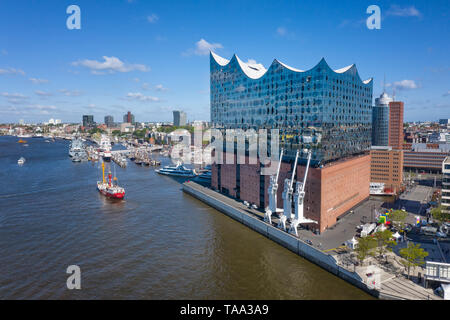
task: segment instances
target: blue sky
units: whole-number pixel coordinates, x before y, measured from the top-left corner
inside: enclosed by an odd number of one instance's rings
[[[320,0],[270,1],[187,1],[110,0],[106,1],[56,0],[23,1],[1,0],[0,5],[0,116],[0,122],[18,122],[20,118],[28,122],[46,121],[50,118],[57,118],[67,122],[80,122],[83,114],[93,114],[96,122],[103,122],[104,115],[111,114],[119,122],[128,109],[135,114],[137,121],[171,121],[173,109],[186,110],[189,120],[209,120],[209,49],[228,59],[235,53],[244,61],[253,60],[268,67],[275,58],[293,67],[305,70],[312,68],[323,56],[334,70],[355,63],[362,79],[374,77],[374,98],[383,91],[383,78],[386,74],[387,91],[390,95],[395,86],[397,100],[405,101],[405,121],[433,120],[450,116],[450,2],[446,0],[418,1],[324,1]],[[369,30],[366,26],[366,8],[373,3],[381,7],[381,30]],[[70,30],[65,26],[68,15],[65,10],[72,3],[81,8],[81,30]]]

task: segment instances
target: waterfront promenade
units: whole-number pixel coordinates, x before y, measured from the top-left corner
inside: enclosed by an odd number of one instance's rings
[[[412,300],[421,300],[426,299],[441,300],[441,298],[435,295],[431,289],[427,289],[407,279],[398,271],[395,273],[387,268],[377,268],[380,274],[381,284],[379,290],[372,289],[367,286],[368,281],[367,276],[367,267],[355,267],[351,262],[351,256],[350,252],[341,252],[337,249],[321,250],[318,245],[315,247],[308,244],[300,238],[276,228],[278,221],[277,217],[272,219],[272,226],[263,221],[264,215],[262,212],[246,206],[241,202],[191,181],[183,183],[183,191],[199,199],[263,235],[305,258],[317,264],[332,273],[374,296],[383,299]],[[322,241],[326,241],[326,232],[322,236]],[[336,237],[335,232],[329,234],[332,238]],[[329,243],[336,243],[337,239],[332,239]],[[369,261],[369,263],[375,263],[375,261]]]

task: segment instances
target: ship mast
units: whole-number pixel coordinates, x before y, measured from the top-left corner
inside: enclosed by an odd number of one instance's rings
[[[102,180],[104,185],[105,183],[105,174],[104,176],[105,169],[104,162],[102,162]]]

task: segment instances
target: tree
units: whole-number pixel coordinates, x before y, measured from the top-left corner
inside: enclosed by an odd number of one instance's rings
[[[121,135],[121,131],[119,130],[113,130],[112,133],[112,135]]]
[[[406,211],[400,210],[395,210],[389,214],[389,219],[393,225],[401,229],[404,229],[405,221],[405,220],[407,216],[408,215]]]
[[[420,244],[415,244],[411,242],[410,242],[406,248],[400,249],[399,254],[400,252],[400,256],[405,260],[402,260],[402,264],[407,268],[408,275],[408,279],[409,279],[410,273],[410,267],[414,267],[425,264],[424,263],[424,258],[429,255],[428,254],[423,248],[420,248]]]
[[[357,254],[357,257],[361,264],[362,265],[367,256],[371,254],[371,250],[376,247],[376,241],[373,237],[367,236],[368,237],[363,237],[358,240],[358,243],[355,250]]]
[[[392,238],[392,233],[391,231],[386,229],[387,230],[381,231],[379,231],[374,234],[374,237],[376,241],[377,245],[377,249],[379,256],[382,256],[383,255],[385,251],[385,247]]]
[[[442,205],[440,206],[432,209],[431,212],[433,219],[438,221],[440,225],[445,222],[449,220],[450,220],[450,214],[443,211],[443,209]]]

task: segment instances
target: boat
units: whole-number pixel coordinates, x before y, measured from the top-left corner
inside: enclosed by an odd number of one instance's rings
[[[20,157],[22,158],[19,158],[18,163],[19,165],[23,165],[25,162],[26,161],[24,157]]]
[[[107,162],[111,161],[112,156],[111,151],[111,142],[108,136],[106,135],[101,135],[101,139],[99,143],[99,148],[102,153],[103,160]]]
[[[105,180],[105,166],[103,161],[102,163],[102,181],[98,181],[97,184],[97,188],[100,193],[107,197],[114,199],[123,199],[125,195],[125,189],[122,187],[118,186],[116,176],[112,181],[112,175],[110,171],[108,174],[108,181]],[[115,185],[113,182],[114,179]]]
[[[20,139],[18,142],[19,143],[27,143],[27,141],[25,140]]]
[[[197,176],[197,179],[207,181],[211,181],[211,171],[207,171],[202,173]]]
[[[83,143],[81,139],[77,138],[74,138],[70,144],[69,151],[69,156],[72,157],[73,157],[78,154],[79,155],[85,153],[85,148]]]
[[[176,166],[166,166],[160,169],[156,169],[155,171],[160,174],[173,176],[184,177],[194,177],[197,175],[195,171],[195,170],[184,167],[181,162],[178,162]]]

